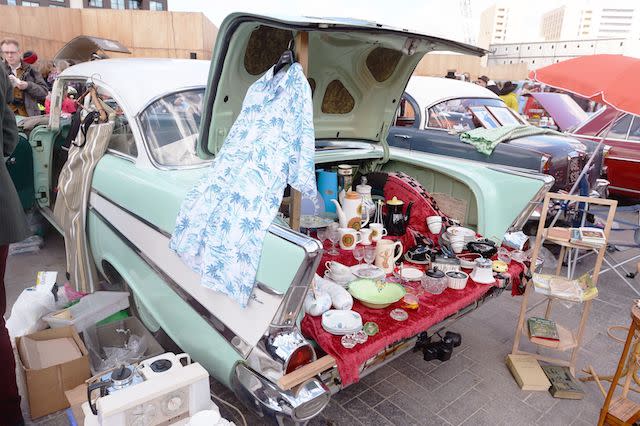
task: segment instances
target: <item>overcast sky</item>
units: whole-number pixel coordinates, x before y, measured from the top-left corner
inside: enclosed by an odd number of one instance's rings
[[[421,0],[417,1],[367,0],[244,0],[221,1],[200,0],[169,0],[169,9],[179,11],[201,11],[218,27],[227,14],[238,11],[262,14],[318,16],[329,17],[348,17],[371,20],[390,25],[463,41],[465,36],[460,5],[461,0]],[[537,39],[539,31],[538,22],[542,13],[562,4],[562,0],[545,0],[541,2],[518,0],[509,0],[500,2],[512,8],[510,29],[514,39],[521,41],[532,41]],[[483,10],[495,3],[495,0],[470,0],[472,16],[471,23],[471,34],[476,40],[478,34],[480,15]]]

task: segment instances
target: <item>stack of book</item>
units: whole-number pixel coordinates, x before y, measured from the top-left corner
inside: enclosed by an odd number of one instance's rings
[[[511,373],[521,389],[527,391],[549,391],[554,398],[571,399],[582,399],[585,394],[571,373],[569,368],[565,366],[561,366],[547,365],[541,366],[535,358],[529,355],[519,355],[509,354],[506,359],[506,364]]]
[[[544,294],[549,296],[556,297],[575,302],[581,302],[594,299],[598,295],[598,291],[590,275],[586,274],[576,279],[570,279],[561,276],[546,274],[539,274],[535,273],[532,278],[534,286],[534,290],[538,293]]]
[[[561,241],[590,246],[597,248],[602,247],[606,242],[606,238],[602,229],[593,227],[568,228],[556,227],[552,227],[547,230],[546,237],[552,240]]]
[[[606,239],[603,230],[599,228],[589,227],[582,227],[578,228],[573,228],[571,232],[571,237],[570,242],[580,244],[589,245],[595,247],[601,247],[606,244]]]

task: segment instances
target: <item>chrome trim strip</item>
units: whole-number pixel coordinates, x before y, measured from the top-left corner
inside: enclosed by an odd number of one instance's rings
[[[608,188],[622,191],[631,192],[640,194],[640,192],[639,190],[635,190],[621,187],[613,186],[610,185]]]
[[[608,156],[607,155],[606,160],[616,160],[628,162],[640,163],[640,160],[627,158],[620,157],[614,156]]]
[[[138,247],[117,229],[98,211],[93,206],[89,206],[89,210],[95,214],[107,227],[145,262],[153,271],[157,273],[172,290],[189,305],[226,340],[230,343],[233,348],[245,358],[249,355],[251,348],[248,344],[231,330],[220,320],[198,301],[187,292],[176,282],[170,277]],[[117,204],[113,205],[120,208]]]
[[[294,326],[301,309],[310,284],[314,276],[322,257],[323,249],[319,241],[311,238],[303,234],[281,226],[272,224],[267,231],[278,237],[288,241],[303,249],[305,253],[305,257],[294,277],[271,324],[273,333],[273,328],[280,329]]]
[[[113,200],[98,190],[92,187],[91,192],[92,192],[104,199],[121,210],[125,212],[152,229],[157,232],[168,238],[171,238],[171,234],[133,212]]]

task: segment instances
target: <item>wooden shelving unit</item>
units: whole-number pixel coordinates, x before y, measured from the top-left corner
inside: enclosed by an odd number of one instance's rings
[[[559,365],[568,366],[574,376],[577,356],[581,343],[587,319],[590,311],[592,300],[582,302],[582,315],[578,326],[574,331],[558,324],[559,343],[537,338],[530,338],[526,321],[528,310],[529,299],[534,286],[532,279],[527,284],[522,300],[521,307],[512,350],[512,354],[524,354],[529,355],[539,360]],[[580,244],[547,237],[548,228],[545,228],[545,221],[541,220],[539,225],[533,250],[532,259],[537,259],[542,245],[546,241],[561,246],[555,275],[560,276],[564,257],[568,249],[593,250],[597,252],[592,278],[593,284],[596,285],[606,249],[606,243],[599,247],[586,244]],[[554,193],[549,193],[545,196],[541,218],[547,217],[550,201],[557,200],[569,202],[584,203],[586,211],[590,204],[607,206],[609,210],[604,230],[605,239],[608,240],[618,201]],[[538,347],[550,349],[562,352],[571,351],[569,359],[547,356],[520,350],[520,344],[523,336]],[[553,300],[562,298],[551,295],[547,295],[545,318],[550,319],[552,311]]]

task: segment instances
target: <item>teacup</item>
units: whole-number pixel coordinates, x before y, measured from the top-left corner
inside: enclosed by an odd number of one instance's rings
[[[359,242],[363,245],[369,245],[373,242],[372,241],[373,230],[368,228],[363,228],[359,231],[361,235],[361,242]]]
[[[403,247],[401,241],[383,240],[379,240],[376,246],[376,252],[375,265],[382,269],[387,273],[393,272],[395,262],[403,255]],[[397,250],[399,254],[395,254]]]
[[[426,218],[426,221],[429,231],[434,234],[438,234],[441,232],[442,228],[442,217],[440,216],[430,216]]]
[[[361,241],[361,236],[360,232],[352,228],[340,228],[340,248],[344,250],[353,250],[357,244]]]
[[[340,263],[336,261],[327,261],[325,264],[326,270],[330,271],[332,275],[338,276],[343,275],[349,274],[351,269],[347,266]]]
[[[370,223],[369,225],[369,229],[371,229],[371,240],[372,242],[376,242],[380,241],[383,237],[387,235],[387,231],[384,227],[383,224],[377,223]]]

